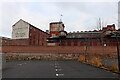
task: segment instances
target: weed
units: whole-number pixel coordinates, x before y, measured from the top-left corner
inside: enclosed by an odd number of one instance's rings
[[[102,64],[99,58],[93,57],[89,62],[89,64],[100,67],[102,66]]]
[[[82,56],[78,58],[78,61],[83,62],[85,62],[85,56]]]
[[[117,71],[118,73],[119,69],[117,64],[113,64],[112,66],[112,70],[115,71]]]

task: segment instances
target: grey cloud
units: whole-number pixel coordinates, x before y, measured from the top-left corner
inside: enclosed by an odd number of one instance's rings
[[[40,3],[39,2],[37,3],[31,2],[33,3],[23,2],[24,3],[16,2],[10,2],[2,4],[2,8],[1,12],[3,12],[2,15],[2,26],[4,26],[2,29],[2,34],[5,33],[7,34],[5,35],[11,36],[11,28],[14,23],[20,19],[18,18],[22,18],[34,25],[43,30],[48,29],[49,29],[49,23],[52,21],[59,21],[60,15],[60,14],[64,14],[63,15],[62,19],[66,26],[66,30],[68,31],[79,30],[91,30],[96,28],[96,20],[100,17],[105,21],[103,22],[112,23],[117,23],[115,19],[112,18],[115,17],[116,19],[117,9],[117,3],[115,2],[101,2],[103,3],[95,2],[60,2]]]

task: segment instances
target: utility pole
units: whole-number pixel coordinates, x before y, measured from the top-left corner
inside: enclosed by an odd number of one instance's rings
[[[87,54],[87,38],[85,38],[85,43],[86,41],[85,45],[84,49],[85,47],[85,63],[87,59],[86,60]]]
[[[102,32],[101,37],[101,41],[102,49],[102,53],[104,56],[104,39],[102,35],[104,34]]]
[[[119,44],[118,37],[120,36],[118,36],[120,33],[116,32],[112,34],[116,36],[115,37],[117,42],[117,53],[118,61],[119,73],[120,71],[120,62],[119,49]]]

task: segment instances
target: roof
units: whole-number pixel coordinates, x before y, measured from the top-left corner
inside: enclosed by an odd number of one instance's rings
[[[10,41],[11,38],[4,37],[0,36],[0,39],[9,39]]]
[[[111,24],[113,25],[107,25],[107,27],[115,26],[115,24]]]
[[[62,22],[52,22],[49,24],[60,24],[64,22]]]
[[[52,22],[49,24],[62,24],[63,28],[64,27],[66,26],[62,23],[64,22],[59,21],[61,22]]]
[[[49,35],[47,32],[45,32],[42,30],[30,24],[31,26],[39,30],[40,31],[41,31]]]
[[[18,22],[22,21],[28,24],[31,24],[21,19],[20,20],[16,22],[13,26],[15,26]]]
[[[27,22],[21,19],[12,26],[15,26],[18,22],[22,21],[26,23],[39,30],[49,35],[49,34],[38,28]]]
[[[80,32],[78,33],[68,33],[67,38],[97,38],[101,37],[102,33],[103,32]]]

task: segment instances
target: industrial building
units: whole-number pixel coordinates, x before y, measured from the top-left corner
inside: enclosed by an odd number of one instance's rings
[[[21,19],[19,21],[15,23],[12,27],[12,39],[8,38],[4,38],[1,40],[3,40],[1,44],[4,45],[35,45],[46,46],[47,42],[46,44],[46,38],[50,37],[49,36],[49,34],[36,27],[25,21]]]
[[[107,25],[107,27],[103,27],[102,30],[96,31],[98,30],[90,31],[86,31],[82,32],[84,31],[78,32],[80,31],[75,32],[71,32],[67,33],[68,32],[64,30],[65,27],[62,21],[60,22],[54,22],[50,23],[50,34],[48,33],[49,31],[45,32],[38,28],[25,21],[21,19],[19,21],[15,23],[12,27],[12,39],[3,37],[1,38],[2,40],[0,44],[3,45],[32,45],[49,46],[83,46],[87,45],[92,46],[102,46],[100,45],[114,46],[116,45],[116,41],[114,37],[113,38],[109,36],[109,37],[107,36],[111,34],[110,33],[118,31],[115,28],[115,24],[111,25]]]
[[[116,37],[112,34],[117,32],[119,33],[120,31],[115,29],[115,24],[109,25],[106,26],[108,27],[103,27],[102,30],[87,31],[83,31],[79,32],[80,31],[74,32],[68,32],[64,30],[65,26],[63,22],[62,21],[58,22],[54,22],[50,23],[49,30],[50,31],[45,32],[38,28],[25,21],[21,19],[19,21],[15,23],[12,27],[12,39],[10,38],[1,37],[0,39],[1,39],[0,43],[2,46],[2,51],[6,53],[27,53],[31,52],[44,53],[68,53],[83,53],[85,52],[84,48],[88,48],[88,53],[95,54],[101,54],[103,50],[110,53],[115,53],[116,51],[116,46],[117,44]],[[120,41],[120,38],[118,38],[118,41]],[[119,44],[120,46],[120,43]]]
[[[71,32],[67,33],[68,32],[64,31],[64,27],[65,27],[63,23],[61,22],[57,23],[50,23],[50,30],[51,34],[50,32],[51,37],[49,38],[48,39],[48,43],[52,45],[50,46],[89,46],[87,45],[92,46],[103,46],[101,45],[106,46],[116,46],[116,38],[114,37],[110,37],[111,33],[114,32],[118,32],[115,28],[115,24],[111,25],[107,25],[107,27],[103,27],[102,30],[96,31],[98,30],[90,31],[86,31],[82,32],[84,31],[78,32],[80,31],[75,32]],[[60,28],[58,29],[57,29],[60,24],[62,24]],[[54,27],[51,26],[53,25]],[[53,35],[55,36],[52,36]]]

